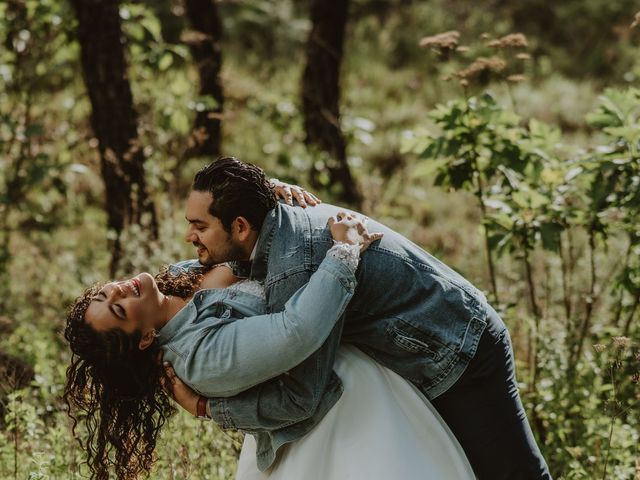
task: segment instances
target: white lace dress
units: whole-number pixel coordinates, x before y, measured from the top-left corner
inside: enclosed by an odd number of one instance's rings
[[[339,349],[334,368],[344,384],[344,392],[336,404],[315,428],[301,439],[282,448],[274,465],[267,472],[260,472],[256,465],[256,445],[252,435],[246,435],[239,461],[236,480],[420,480],[474,480],[473,472],[459,444],[428,400],[410,383],[392,371],[378,364],[355,347],[344,345]],[[344,259],[357,267],[357,251],[353,250],[346,256],[342,247],[333,247],[331,253]],[[237,286],[241,288],[255,288],[254,285]]]

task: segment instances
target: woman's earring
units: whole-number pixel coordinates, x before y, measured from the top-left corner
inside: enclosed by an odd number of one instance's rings
[[[152,331],[152,335],[155,339],[156,338],[160,335],[159,334],[154,328]]]

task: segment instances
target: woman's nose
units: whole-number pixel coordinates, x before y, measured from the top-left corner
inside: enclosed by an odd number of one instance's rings
[[[117,283],[113,283],[106,294],[108,299],[109,298],[120,298],[124,296],[124,292],[121,286]]]

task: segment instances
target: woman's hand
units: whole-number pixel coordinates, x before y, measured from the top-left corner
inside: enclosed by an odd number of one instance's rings
[[[270,182],[274,186],[276,195],[279,198],[284,199],[287,204],[293,207],[293,199],[295,199],[301,207],[306,208],[307,205],[314,206],[322,202],[320,199],[311,193],[299,186],[286,183],[276,179],[271,179]]]
[[[161,377],[161,384],[164,389],[181,407],[193,415],[197,417],[197,405],[200,395],[194,391],[180,380],[170,363],[165,361],[163,365],[165,371],[165,375]]]
[[[382,233],[369,233],[366,226],[366,218],[360,216],[352,213],[341,212],[333,217],[329,218],[328,222],[333,240],[339,242],[355,245],[359,245],[361,252],[365,251],[371,243],[384,237]]]

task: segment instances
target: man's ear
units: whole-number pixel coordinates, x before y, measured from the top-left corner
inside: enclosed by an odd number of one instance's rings
[[[242,242],[246,241],[249,237],[252,231],[252,226],[249,222],[245,217],[239,216],[234,221],[232,225],[233,232],[236,236],[236,239]]]
[[[146,349],[153,344],[154,341],[158,334],[157,333],[155,329],[152,329],[145,333],[142,337],[139,343],[139,348],[140,350],[144,350]]]

